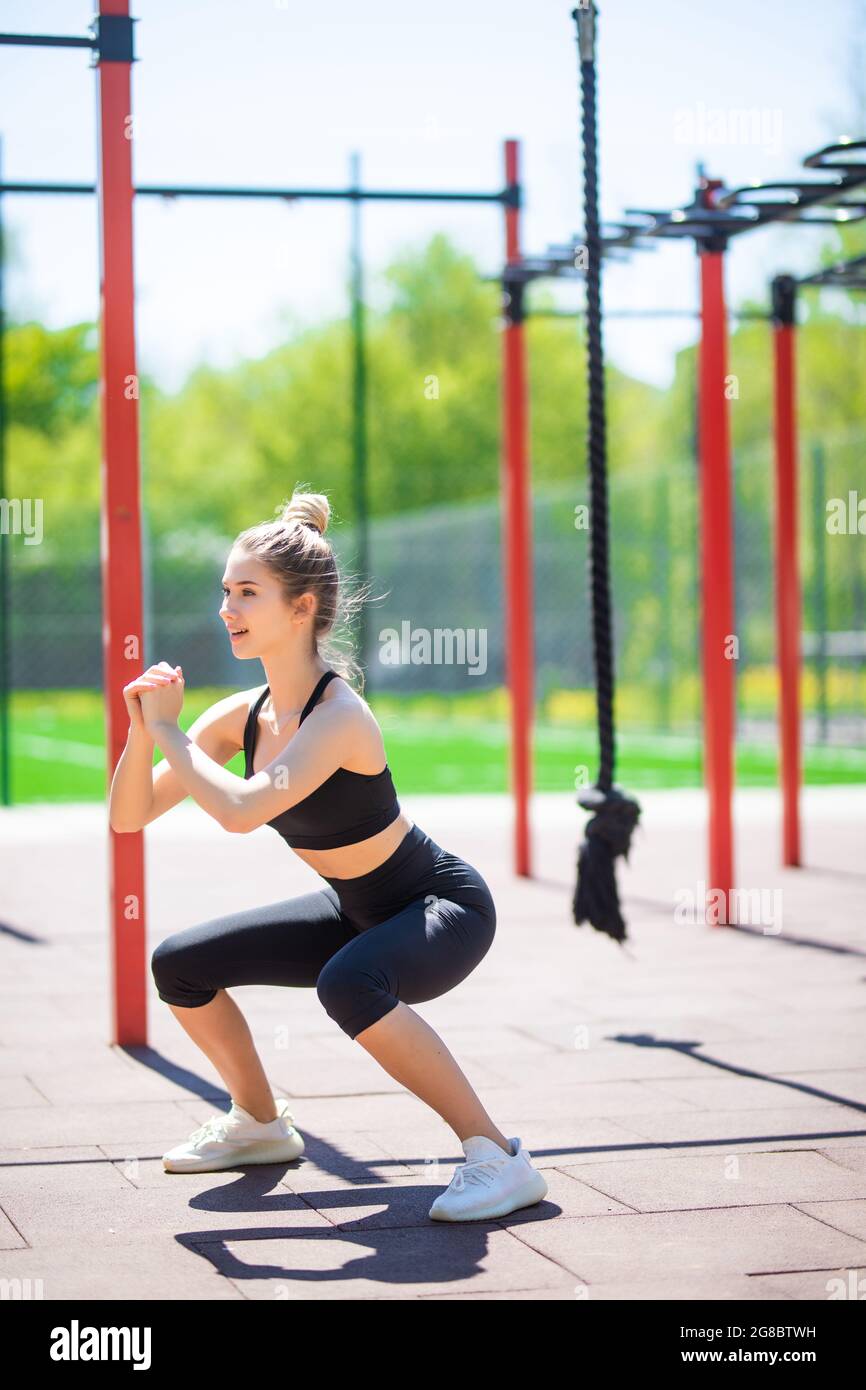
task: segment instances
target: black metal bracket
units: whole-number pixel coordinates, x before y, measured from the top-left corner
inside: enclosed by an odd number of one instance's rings
[[[525,319],[524,290],[524,282],[517,280],[508,280],[503,277],[503,315],[507,326],[517,325],[523,323]]]
[[[133,25],[139,21],[129,16],[118,16],[100,15],[95,18],[90,28],[94,38],[94,65],[100,62],[125,62],[130,63],[135,61]]]
[[[771,286],[772,320],[780,326],[792,326],[795,322],[797,287],[797,280],[789,274],[781,274],[774,277]]]
[[[501,202],[506,206],[515,209],[521,208],[522,204],[522,195],[521,186],[518,182],[506,185],[501,196]]]

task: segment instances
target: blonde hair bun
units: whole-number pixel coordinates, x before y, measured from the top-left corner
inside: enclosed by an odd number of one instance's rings
[[[280,516],[281,521],[310,526],[321,534],[326,531],[330,517],[330,507],[327,497],[322,494],[295,491],[288,503],[286,503]]]

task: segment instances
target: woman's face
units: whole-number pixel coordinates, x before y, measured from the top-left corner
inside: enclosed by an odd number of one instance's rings
[[[298,621],[306,616],[308,622],[313,611],[314,599],[310,593],[301,596],[292,607],[287,600],[282,586],[267,565],[244,550],[237,549],[230,552],[222,579],[223,600],[218,613],[226,627],[234,654],[240,659],[259,658],[271,650],[280,649],[285,651],[287,644],[300,638],[307,623]]]

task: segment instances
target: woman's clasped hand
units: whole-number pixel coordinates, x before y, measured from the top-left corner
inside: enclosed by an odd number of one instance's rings
[[[183,706],[184,682],[181,665],[173,667],[163,661],[151,666],[123,688],[123,694],[133,728],[148,729],[159,722],[176,722]]]

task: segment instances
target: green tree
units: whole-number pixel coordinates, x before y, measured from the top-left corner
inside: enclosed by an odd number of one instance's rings
[[[8,424],[19,424],[54,439],[59,438],[68,427],[78,425],[92,416],[97,402],[98,384],[98,357],[95,324],[81,323],[57,330],[50,330],[38,323],[7,324],[4,363]]]

